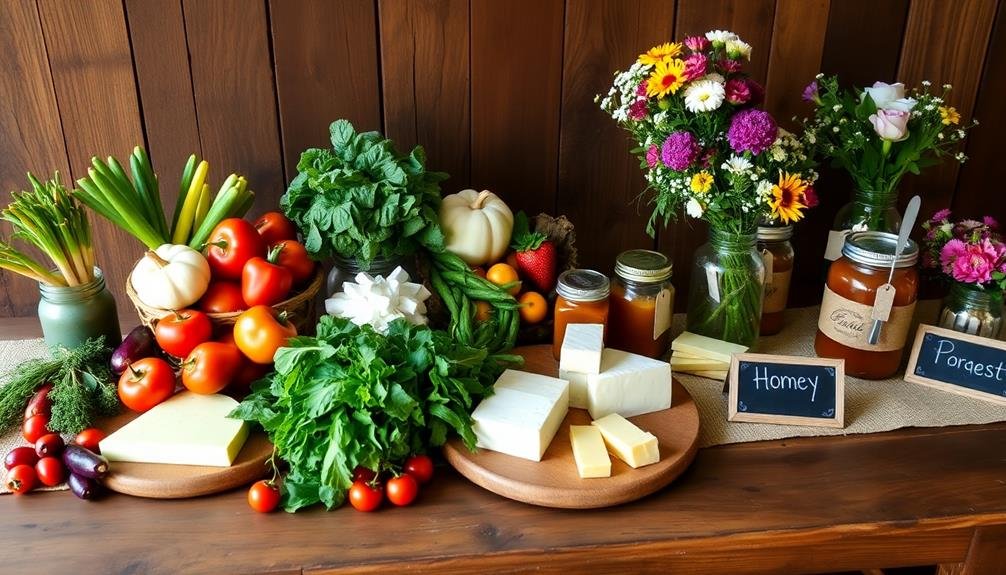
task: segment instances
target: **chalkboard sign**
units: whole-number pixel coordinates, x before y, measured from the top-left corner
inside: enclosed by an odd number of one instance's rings
[[[1000,341],[927,325],[920,325],[918,330],[904,380],[995,403],[1006,405],[1006,343]]]
[[[844,428],[844,360],[825,359],[757,354],[735,354],[732,359],[729,377],[728,421],[740,422],[771,423]]]

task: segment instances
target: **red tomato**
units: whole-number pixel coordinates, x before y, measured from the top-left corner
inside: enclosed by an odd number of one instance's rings
[[[403,467],[404,472],[412,476],[420,483],[425,484],[431,480],[434,472],[434,466],[431,458],[426,455],[414,455],[407,459]]]
[[[145,358],[129,365],[120,378],[118,384],[118,394],[121,401],[130,409],[137,412],[144,412],[167,399],[174,393],[175,385],[175,376],[171,365],[159,358]]]
[[[288,338],[298,335],[296,327],[286,319],[286,313],[277,314],[274,310],[268,306],[260,305],[251,308],[242,313],[238,318],[234,326],[234,339],[237,346],[245,356],[256,363],[264,365],[272,364],[276,350],[285,345]]]
[[[57,433],[49,433],[39,438],[34,444],[37,455],[41,458],[48,457],[57,457],[62,454],[65,445],[61,436]]]
[[[245,265],[242,274],[241,286],[243,299],[248,306],[265,305],[269,306],[282,301],[288,296],[293,284],[293,276],[290,270],[275,263],[278,258],[279,250],[275,248],[270,251],[268,259],[255,257],[249,260]]]
[[[184,309],[172,313],[159,319],[154,326],[155,339],[160,347],[169,354],[179,358],[184,358],[198,345],[211,339],[213,327],[210,319],[205,313],[196,310]]]
[[[379,485],[373,485],[367,482],[361,481],[355,481],[351,486],[349,492],[349,500],[353,507],[359,511],[367,512],[376,510],[380,505],[383,499],[383,492]]]
[[[38,460],[38,456],[33,446],[21,446],[13,449],[5,456],[5,468],[9,470],[18,465],[27,465],[34,466]]]
[[[213,278],[218,279],[240,280],[242,276],[242,270],[246,262],[254,257],[264,257],[266,253],[266,243],[251,223],[239,218],[229,218],[220,222],[212,232],[206,245],[207,249],[206,254],[207,260],[210,266]]]
[[[49,421],[49,415],[39,414],[24,420],[23,429],[23,436],[29,443],[34,444],[39,438],[51,432],[47,428]]]
[[[100,441],[106,437],[106,433],[96,428],[88,428],[78,433],[73,442],[74,443],[91,451],[96,454],[100,454],[100,450],[99,445]]]
[[[418,494],[418,481],[408,473],[389,479],[386,486],[386,493],[389,500],[396,506],[405,506],[409,505],[414,501]]]
[[[279,488],[274,482],[267,480],[259,480],[252,485],[248,493],[248,502],[251,508],[257,512],[266,513],[273,511],[279,503],[281,495]]]
[[[38,389],[29,401],[26,407],[24,419],[28,419],[32,416],[39,414],[50,416],[51,412],[52,402],[48,395],[53,387],[53,383],[47,383]]]
[[[182,384],[191,391],[202,394],[213,394],[218,392],[228,385],[242,364],[242,356],[236,346],[225,343],[209,341],[200,344],[187,356],[182,365]]]
[[[209,285],[206,291],[197,304],[202,311],[209,313],[228,313],[240,311],[246,307],[241,294],[241,287],[237,282],[225,281],[213,281]]]
[[[66,469],[62,461],[56,457],[43,457],[36,463],[35,468],[36,474],[40,482],[45,485],[51,487],[57,486],[65,481],[66,477]]]
[[[287,240],[297,240],[297,229],[294,223],[283,214],[279,212],[268,212],[259,217],[255,222],[254,226],[265,241],[266,244],[270,246],[280,241]]]
[[[305,247],[300,243],[292,240],[277,243],[272,247],[279,250],[277,260],[277,264],[287,269],[292,273],[294,284],[302,284],[314,277],[316,264],[310,257]]]
[[[23,494],[33,490],[39,480],[34,467],[29,465],[19,465],[8,471],[6,479],[6,486],[9,491],[16,494]]]
[[[373,470],[366,468],[362,466],[357,466],[354,471],[353,476],[353,481],[373,482],[377,478],[377,473]]]

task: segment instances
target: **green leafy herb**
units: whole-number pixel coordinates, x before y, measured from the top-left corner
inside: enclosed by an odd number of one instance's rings
[[[288,512],[320,502],[330,509],[343,503],[357,465],[373,469],[444,443],[450,433],[457,433],[470,449],[477,442],[471,427],[470,411],[480,398],[492,392],[492,384],[507,362],[521,361],[513,356],[489,355],[485,349],[470,348],[456,342],[445,332],[396,320],[383,336],[368,326],[357,326],[344,319],[324,316],[317,326],[317,337],[296,337],[276,353],[275,374],[252,385],[252,392],[230,416],[260,423],[276,447],[277,454],[291,466],[284,482],[284,507]]]

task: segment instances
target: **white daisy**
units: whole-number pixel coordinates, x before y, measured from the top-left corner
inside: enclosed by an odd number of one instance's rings
[[[685,108],[694,113],[706,112],[718,109],[723,103],[725,96],[725,91],[723,85],[709,80],[701,80],[690,84],[684,93]]]
[[[737,37],[725,41],[725,48],[728,54],[732,57],[741,57],[748,60],[751,58],[752,47],[748,44]]]
[[[705,34],[707,40],[714,43],[718,42],[724,44],[729,41],[739,40],[739,37],[733,32],[722,30],[712,30]]]
[[[744,173],[751,169],[752,163],[747,158],[740,156],[734,155],[722,164],[721,168],[733,174],[739,174]]]
[[[692,198],[686,204],[685,208],[688,215],[694,218],[701,218],[704,212],[704,209],[700,203],[696,199]]]

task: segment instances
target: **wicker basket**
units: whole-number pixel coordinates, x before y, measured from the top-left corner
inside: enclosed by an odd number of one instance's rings
[[[299,334],[312,333],[316,323],[316,296],[322,286],[324,275],[322,268],[318,266],[317,272],[309,284],[301,291],[290,298],[272,306],[276,310],[287,313],[288,318],[296,327]],[[149,306],[140,301],[132,285],[131,276],[127,278],[126,293],[133,304],[142,323],[152,329],[155,322],[171,311]],[[207,313],[216,330],[233,325],[242,312],[233,312],[229,313]]]

